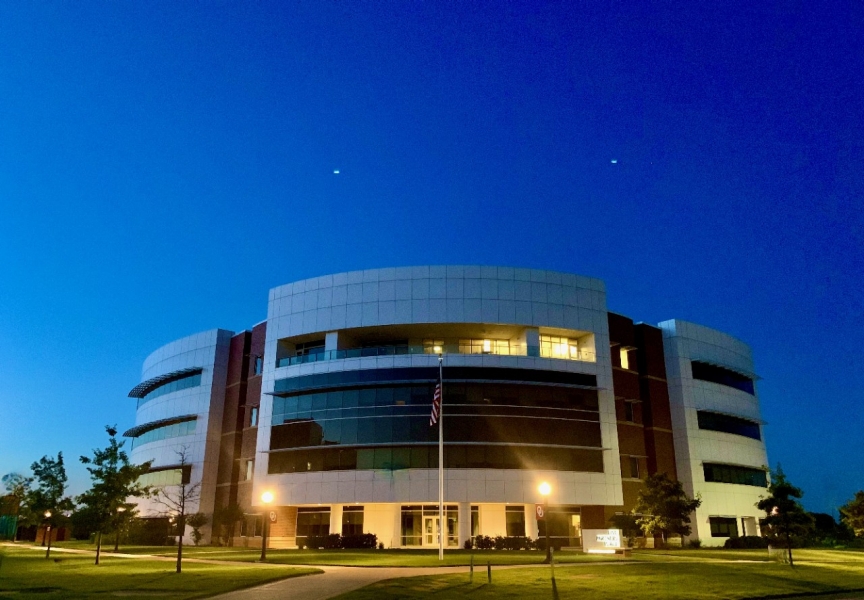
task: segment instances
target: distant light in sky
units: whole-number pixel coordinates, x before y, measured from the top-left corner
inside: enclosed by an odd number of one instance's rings
[[[336,169],[333,172],[333,174],[338,174],[336,175],[340,174],[340,170]]]
[[[611,164],[617,164],[617,159],[612,159],[611,162]]]

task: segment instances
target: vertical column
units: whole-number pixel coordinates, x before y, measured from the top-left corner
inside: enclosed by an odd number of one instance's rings
[[[535,539],[538,537],[539,533],[538,523],[537,523],[534,504],[525,504],[525,532],[526,536]]]
[[[470,502],[458,502],[458,539],[459,549],[464,548],[465,543],[470,540],[471,534],[471,506]]]
[[[338,346],[338,332],[327,332],[325,338],[325,352],[329,352],[337,350]]]
[[[342,525],[343,507],[340,503],[339,505],[331,505],[330,514],[330,534],[342,534]]]
[[[536,357],[540,357],[540,351],[539,328],[526,328],[525,333],[526,348],[528,356]]]

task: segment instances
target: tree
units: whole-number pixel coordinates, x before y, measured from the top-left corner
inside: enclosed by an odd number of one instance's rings
[[[701,498],[690,499],[684,491],[681,482],[670,480],[666,473],[657,473],[646,478],[644,487],[640,492],[633,514],[637,517],[637,522],[646,536],[652,536],[659,533],[665,544],[669,534],[675,534],[683,536],[689,535],[691,531],[690,522],[690,516],[701,504]]]
[[[244,511],[236,502],[223,507],[219,507],[214,510],[213,519],[213,525],[219,532],[220,536],[225,538],[227,546],[233,546],[233,540],[235,528],[237,523],[242,521],[245,517]]]
[[[192,527],[192,538],[195,545],[198,546],[202,537],[201,528],[209,523],[209,519],[205,513],[197,512],[188,517],[186,521],[189,526]]]
[[[118,442],[116,438],[117,432],[116,426],[105,426],[109,438],[109,444],[105,449],[93,449],[93,457],[80,457],[81,462],[86,465],[93,484],[89,490],[77,497],[78,502],[88,508],[88,513],[97,533],[97,543],[95,564],[99,565],[103,532],[116,532],[115,541],[115,552],[119,545],[119,534],[122,527],[135,512],[136,504],[128,502],[130,498],[144,497],[150,494],[150,488],[139,484],[139,478],[150,470],[151,462],[140,465],[130,464],[128,456],[123,449],[125,441]]]
[[[858,491],[855,495],[855,497],[839,509],[842,516],[841,520],[852,529],[856,537],[864,537],[864,491]]]
[[[15,540],[17,536],[17,523],[21,519],[22,505],[25,501],[32,482],[32,478],[28,478],[18,473],[7,473],[2,478],[2,482],[7,492],[8,497],[10,497],[14,508],[14,514],[15,520],[12,525],[11,540]]]
[[[766,517],[763,521],[763,536],[767,537],[774,543],[782,543],[786,546],[790,565],[794,566],[792,551],[793,537],[805,536],[813,527],[813,518],[806,512],[798,501],[803,495],[802,490],[792,485],[787,479],[779,463],[777,469],[771,472],[771,483],[768,487],[769,496],[763,497],[755,506],[761,510],[765,511]]]
[[[45,526],[45,532],[43,536],[43,546],[47,537],[46,559],[50,556],[51,540],[51,531],[65,520],[65,513],[73,508],[72,500],[64,495],[67,487],[67,477],[62,452],[58,452],[56,460],[45,455],[39,461],[32,463],[31,468],[34,474],[33,481],[37,484],[27,492],[24,502],[29,521],[35,523],[43,522]]]
[[[190,505],[198,502],[200,495],[200,483],[192,484],[187,480],[188,448],[184,446],[174,453],[178,456],[180,469],[182,474],[180,485],[165,486],[159,489],[155,497],[155,501],[165,507],[165,513],[174,524],[178,538],[178,546],[176,566],[176,573],[182,573],[182,560],[183,540],[187,524],[187,511]]]
[[[610,517],[609,521],[613,528],[619,529],[626,540],[628,547],[633,545],[633,539],[637,537],[640,529],[636,518],[633,514],[625,513],[620,513]]]

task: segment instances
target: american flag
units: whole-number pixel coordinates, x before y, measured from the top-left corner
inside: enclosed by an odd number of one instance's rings
[[[440,412],[441,398],[441,382],[440,377],[435,388],[430,419],[430,426],[437,424]]]

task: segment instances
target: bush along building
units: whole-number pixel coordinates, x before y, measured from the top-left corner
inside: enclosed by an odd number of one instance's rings
[[[203,529],[205,543],[219,536],[237,545],[260,546],[266,517],[269,547],[294,547],[311,537],[375,535],[386,548],[438,547],[437,530],[442,524],[447,547],[456,548],[479,536],[538,537],[546,528],[555,546],[583,546],[583,539],[609,527],[611,516],[632,510],[646,475],[661,472],[681,481],[689,496],[700,495],[703,503],[692,517],[693,533],[705,545],[721,545],[730,537],[759,534],[757,499],[765,492],[767,460],[751,353],[747,345],[719,331],[674,319],[651,326],[608,311],[602,281],[565,273],[501,267],[431,266],[355,271],[295,282],[270,290],[266,320],[239,334],[217,329],[176,340],[156,350],[144,362],[141,381],[128,395],[138,402],[134,427],[128,429],[134,462],[154,461],[146,482],[158,486],[193,486],[198,493],[188,512],[235,516]],[[443,367],[444,523],[440,523],[438,505],[438,428],[430,426],[430,413],[441,355]],[[547,519],[536,520],[539,482],[550,483]],[[156,503],[144,501],[139,509],[156,524],[167,517]],[[266,491],[273,495],[267,506],[260,500]]]

